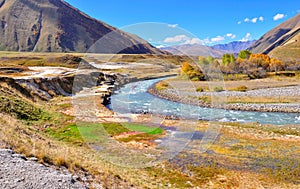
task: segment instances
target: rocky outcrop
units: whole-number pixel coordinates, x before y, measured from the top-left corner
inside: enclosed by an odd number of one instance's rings
[[[112,92],[111,88],[114,88],[114,83],[117,77],[115,74],[106,74],[102,72],[96,71],[86,71],[86,73],[81,73],[74,75],[69,75],[49,77],[31,78],[22,78],[4,77],[0,77],[0,83],[6,83],[10,87],[14,89],[18,92],[23,96],[32,100],[49,100],[57,96],[69,96],[74,95],[86,89],[95,88],[100,88],[102,89],[95,92],[100,93],[104,104],[107,103]]]

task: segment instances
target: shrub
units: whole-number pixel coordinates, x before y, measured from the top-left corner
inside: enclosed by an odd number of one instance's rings
[[[157,90],[164,90],[168,88],[169,86],[169,85],[166,81],[162,81],[158,83],[157,83],[155,87],[156,87]]]
[[[217,86],[212,89],[216,92],[219,92],[224,91],[223,87],[221,86]]]
[[[203,87],[197,87],[196,90],[196,92],[203,92],[204,91]]]
[[[200,81],[200,79],[199,78],[195,76],[195,77],[190,78],[191,81]]]
[[[244,50],[240,51],[240,53],[238,55],[239,58],[242,59],[248,59],[252,53],[251,51],[247,50]]]
[[[230,90],[232,91],[236,91],[245,92],[248,90],[247,86],[241,85],[243,86],[239,86],[235,88],[231,88]]]

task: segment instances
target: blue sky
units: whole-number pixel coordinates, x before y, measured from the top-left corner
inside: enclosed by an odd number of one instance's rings
[[[95,18],[116,27],[136,34],[148,41],[157,46],[161,45],[165,46],[183,44],[193,44],[197,43],[201,44],[210,45],[221,43],[227,43],[232,41],[257,39],[275,26],[300,13],[300,0],[250,0],[246,1],[236,0],[210,0],[206,1],[198,0],[186,0],[182,1],[162,0],[132,0],[128,1],[120,0],[105,1],[95,0],[65,0],[69,3],[82,11]]]

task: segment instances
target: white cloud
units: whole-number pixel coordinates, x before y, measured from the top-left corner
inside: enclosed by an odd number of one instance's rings
[[[191,38],[185,35],[175,35],[177,36],[169,37],[165,38],[164,42],[167,43],[175,43],[190,44],[203,44],[203,42],[198,38]]]
[[[212,37],[210,41],[213,42],[219,42],[225,40],[224,37],[220,36],[217,36],[213,38]]]
[[[165,38],[164,42],[167,43],[174,43],[181,42],[185,41],[189,39],[190,38],[185,35],[175,35],[177,36],[169,37]]]
[[[226,36],[232,39],[236,38],[236,35],[235,35],[231,33],[227,33]]]
[[[243,22],[248,23],[251,23],[249,22],[253,23],[257,23],[258,20],[262,22],[264,21],[264,19],[261,15],[260,17],[254,17],[250,19],[251,18],[245,18],[243,21]],[[239,21],[238,24],[241,24],[242,22],[242,21]]]
[[[163,48],[167,46],[164,45],[158,45],[154,47],[158,48]]]
[[[240,41],[244,42],[248,41],[252,39],[252,37],[250,33],[246,33],[245,37],[243,37]]]
[[[245,18],[244,21],[245,22],[250,22],[250,19],[249,18]]]
[[[276,14],[273,18],[274,22],[275,21],[279,20],[285,17],[285,15],[283,14],[277,13],[279,14]]]
[[[208,44],[212,43],[208,37],[204,39],[203,42],[204,44]]]
[[[251,21],[252,23],[256,23],[258,19],[259,18],[252,18]]]
[[[175,28],[179,25],[177,24],[168,24],[168,27],[173,28]]]
[[[184,44],[203,44],[203,42],[198,38],[192,38],[190,39],[185,41]]]
[[[186,44],[198,44],[202,45],[209,44],[218,43],[230,38],[231,39],[235,39],[236,37],[236,35],[232,33],[228,33],[223,36],[219,35],[215,37],[211,38],[208,37],[204,39],[200,39],[195,37],[189,37],[185,35],[178,35],[171,37],[169,37],[165,38],[163,42],[165,43],[169,43]],[[243,38],[242,40],[246,40],[246,37],[249,38],[251,38],[251,36],[247,36],[246,35],[245,39]]]

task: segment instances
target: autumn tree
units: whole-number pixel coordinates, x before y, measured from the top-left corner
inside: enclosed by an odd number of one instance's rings
[[[212,64],[213,63],[215,59],[211,56],[203,57],[205,56],[200,56],[198,57],[199,63],[201,66],[206,65]]]
[[[249,62],[257,67],[257,68],[261,67],[266,70],[269,68],[270,63],[271,59],[268,55],[262,54],[251,54],[249,58]]]
[[[187,74],[188,72],[193,71],[193,67],[187,62],[183,62],[182,66],[181,71]]]
[[[227,66],[231,63],[235,61],[235,58],[233,54],[224,54],[222,57],[222,61],[223,65]]]
[[[189,62],[184,62],[182,65],[181,71],[181,75],[185,75],[186,76],[190,79],[195,81],[198,80],[198,81],[201,80],[205,80],[205,76],[202,72],[198,67],[195,67],[188,63]]]
[[[270,61],[270,69],[271,71],[275,71],[276,73],[281,70],[283,70],[283,64],[280,60],[273,58],[271,58]]]
[[[239,52],[241,53],[238,54],[238,58],[243,59],[248,59],[252,53],[251,51],[247,50],[243,50]]]

